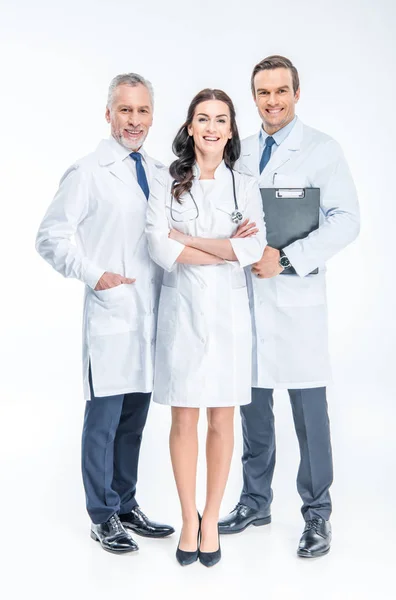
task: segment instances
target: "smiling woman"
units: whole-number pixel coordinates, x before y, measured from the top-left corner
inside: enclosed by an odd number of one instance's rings
[[[265,245],[265,229],[259,188],[254,178],[232,171],[240,152],[240,144],[233,103],[222,90],[204,89],[195,96],[189,107],[186,120],[174,140],[173,149],[177,157],[170,167],[170,175],[156,179],[149,198],[146,229],[150,253],[154,261],[165,269],[160,298],[156,347],[156,364],[153,401],[172,406],[172,424],[170,438],[171,458],[182,509],[183,526],[176,558],[182,566],[199,560],[208,567],[217,563],[221,556],[218,535],[219,510],[229,471],[233,445],[233,407],[250,403],[251,397],[251,324],[246,279],[244,268],[260,259]],[[207,498],[202,520],[197,513],[195,492],[198,448],[197,423],[200,408],[207,409],[208,420],[207,443]],[[247,219],[238,227],[235,221],[236,206]]]
[[[196,160],[196,156],[201,156],[206,152],[215,157],[220,153],[227,167],[232,168],[240,154],[240,140],[236,120],[235,109],[229,97],[221,90],[207,88],[198,93],[194,98],[189,107],[186,121],[179,130],[173,143],[173,152],[179,158],[170,165],[170,172],[175,181],[174,188],[174,196],[178,202],[183,194],[191,190],[193,179],[193,166]],[[207,114],[210,105],[211,115]],[[203,174],[202,179],[206,179]]]

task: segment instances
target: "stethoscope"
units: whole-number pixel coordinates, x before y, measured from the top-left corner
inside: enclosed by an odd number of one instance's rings
[[[239,209],[237,200],[235,178],[234,173],[232,169],[227,166],[231,173],[233,186],[234,208],[233,212],[231,214],[231,218],[232,222],[236,224],[240,223],[243,219],[243,214]],[[173,211],[173,185],[172,187],[171,194],[171,198],[170,215],[172,220],[176,222],[186,222],[174,218]],[[199,209],[191,191],[188,192],[193,201],[196,211],[196,216],[191,219],[186,220],[196,220],[199,216]]]

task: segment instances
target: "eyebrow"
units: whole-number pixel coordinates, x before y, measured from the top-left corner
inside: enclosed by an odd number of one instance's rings
[[[118,105],[118,108],[134,108],[133,106],[125,104],[122,104]],[[150,110],[150,106],[148,105],[142,105],[144,106],[139,106],[136,108],[142,109],[146,109]]]
[[[216,115],[216,118],[223,117],[229,118],[228,115],[224,114],[219,114],[221,115]],[[204,113],[198,113],[197,116],[201,115],[202,116],[208,117],[210,116]]]
[[[281,89],[290,89],[290,86],[286,84],[286,85],[281,86],[276,89],[276,91],[279,91]],[[269,91],[265,88],[258,88],[256,91],[258,92],[263,91]]]

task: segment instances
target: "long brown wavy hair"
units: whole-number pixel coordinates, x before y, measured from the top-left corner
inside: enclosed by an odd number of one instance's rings
[[[188,109],[187,118],[185,122],[179,130],[173,142],[172,147],[174,154],[178,157],[170,166],[170,173],[174,180],[172,191],[174,197],[180,204],[180,197],[185,193],[191,190],[193,179],[193,168],[196,158],[193,138],[188,133],[188,128],[191,124],[195,113],[196,107],[201,103],[210,100],[218,100],[224,102],[228,106],[230,114],[232,138],[228,140],[224,150],[223,160],[228,168],[232,169],[236,161],[239,157],[241,149],[240,139],[236,122],[236,115],[234,106],[229,96],[223,90],[206,88],[198,93],[193,99]]]

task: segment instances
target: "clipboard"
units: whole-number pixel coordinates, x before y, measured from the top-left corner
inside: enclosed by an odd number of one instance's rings
[[[268,245],[279,250],[296,241],[306,237],[313,231],[319,228],[320,198],[320,188],[260,188],[266,227]],[[295,275],[296,271],[292,266],[282,271],[281,275]],[[309,274],[316,274],[320,271],[316,269]]]

